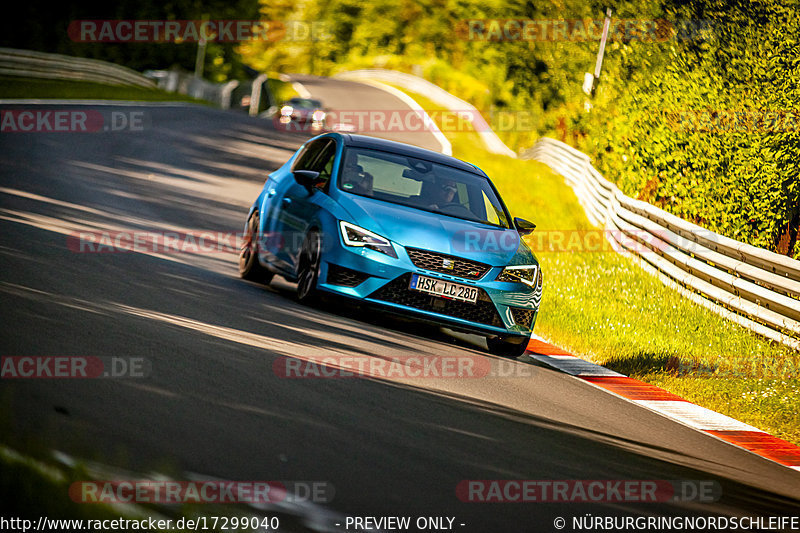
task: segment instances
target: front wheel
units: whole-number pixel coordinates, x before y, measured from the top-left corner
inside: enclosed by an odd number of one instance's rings
[[[321,261],[321,237],[319,233],[312,230],[306,237],[302,247],[298,263],[298,277],[297,296],[299,301],[308,304],[315,302],[319,299],[319,293],[317,286]]]
[[[258,258],[259,251],[258,240],[259,216],[258,212],[254,212],[248,220],[239,256],[239,272],[241,277],[247,280],[265,284],[269,284],[275,274],[266,269],[259,263]]]
[[[487,338],[486,340],[489,352],[495,355],[506,357],[518,357],[525,353],[528,343],[528,338],[516,339],[510,341],[505,339],[495,338]]]

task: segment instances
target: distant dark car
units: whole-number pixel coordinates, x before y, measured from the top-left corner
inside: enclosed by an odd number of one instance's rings
[[[321,101],[317,99],[296,97],[283,103],[279,110],[279,122],[285,125],[290,123],[294,123],[320,130],[324,128],[327,114]]]

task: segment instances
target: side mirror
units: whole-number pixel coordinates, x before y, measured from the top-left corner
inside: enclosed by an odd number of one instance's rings
[[[293,176],[296,182],[306,188],[309,192],[312,192],[314,186],[319,176],[319,172],[306,170],[293,170]]]
[[[517,217],[513,220],[518,233],[522,236],[532,233],[536,227],[536,225],[529,221],[522,218]]]

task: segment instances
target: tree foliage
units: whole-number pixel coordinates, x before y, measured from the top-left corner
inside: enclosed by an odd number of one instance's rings
[[[90,20],[228,20],[235,19],[258,20],[258,0],[117,0],[112,2],[97,0],[68,3],[56,3],[43,0],[27,0],[10,4],[1,23],[0,46],[29,49],[109,61],[138,70],[180,67],[186,70],[194,70],[198,43],[81,43],[70,40],[67,30],[71,21]],[[205,77],[217,81],[244,76],[244,66],[240,60],[236,43],[209,43],[206,50],[204,71]]]
[[[696,0],[669,7],[666,14],[676,20],[703,21],[702,29],[685,42],[675,42],[657,65],[646,70],[646,77],[630,77],[623,86],[622,75],[600,88],[591,117],[581,123],[585,133],[579,144],[596,157],[596,165],[626,192],[703,226],[742,241],[790,255],[800,255],[797,239],[800,203],[800,66],[799,53],[800,20],[796,8],[763,0],[735,2],[714,0]],[[634,49],[628,58],[613,62],[614,74],[645,55]]]

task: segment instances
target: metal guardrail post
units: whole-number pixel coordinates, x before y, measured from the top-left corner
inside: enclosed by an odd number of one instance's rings
[[[257,116],[260,105],[262,86],[267,80],[267,75],[261,74],[252,82],[251,91],[251,95],[249,111],[249,116]]]
[[[222,86],[220,93],[220,104],[221,108],[226,110],[230,108],[232,92],[239,85],[239,81],[235,80],[231,80]]]

